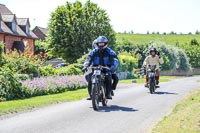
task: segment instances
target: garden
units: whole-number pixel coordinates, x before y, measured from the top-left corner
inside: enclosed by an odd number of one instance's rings
[[[82,74],[80,69],[75,67],[74,65],[70,65],[66,67],[62,68],[54,68],[49,65],[43,65],[47,58],[47,54],[39,53],[41,54],[32,55],[26,51],[22,53],[14,51],[7,53],[3,53],[4,45],[2,42],[0,45],[0,80],[1,84],[0,87],[0,101],[4,101],[17,99],[21,99],[44,95],[54,94],[82,88],[84,88],[88,85],[83,75],[79,75]]]

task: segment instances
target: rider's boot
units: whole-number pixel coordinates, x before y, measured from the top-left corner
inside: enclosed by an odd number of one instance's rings
[[[148,87],[148,83],[145,83],[145,87],[149,88]]]
[[[159,83],[159,80],[156,80],[156,85],[160,84]]]
[[[111,93],[108,93],[106,96],[107,99],[112,99]]]
[[[111,94],[111,96],[114,96],[114,91],[112,89]]]
[[[156,76],[156,85],[160,84],[159,83],[159,76]]]
[[[91,94],[87,99],[88,100],[92,100]]]
[[[107,100],[108,99],[112,99],[111,92],[111,90],[107,90],[106,95]]]
[[[87,100],[92,100],[92,98],[90,97],[88,97]]]

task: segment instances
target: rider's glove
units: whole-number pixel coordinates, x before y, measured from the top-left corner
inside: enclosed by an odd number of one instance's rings
[[[88,68],[87,67],[83,67],[82,70],[82,72],[84,72],[88,71]]]
[[[160,58],[161,58],[160,53],[161,52],[157,52],[157,54],[159,57]]]

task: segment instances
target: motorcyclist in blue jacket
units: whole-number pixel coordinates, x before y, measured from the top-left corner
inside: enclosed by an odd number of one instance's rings
[[[98,48],[96,48],[89,52],[88,56],[85,61],[84,64],[83,71],[87,71],[87,70],[90,65],[95,66],[100,66],[98,65],[105,66],[106,66],[110,68],[110,70],[109,72],[103,71],[106,73],[105,82],[107,91],[106,94],[106,98],[108,99],[112,99],[111,93],[112,89],[112,77],[111,73],[114,72],[118,64],[117,64],[115,60],[116,56],[116,53],[111,49],[107,47],[108,41],[108,39],[104,36],[99,36],[96,41],[97,43]],[[93,73],[89,73],[87,77],[88,85],[88,91],[90,98],[88,100],[92,99],[91,98],[91,93],[92,83],[91,78]]]
[[[119,79],[116,73],[116,71],[112,72],[112,77],[113,81],[112,84],[112,88],[111,95],[114,96],[114,94],[113,90],[116,90],[116,87],[118,83]],[[98,39],[95,39],[92,44],[92,48],[95,49],[95,48],[98,49],[97,40]],[[117,69],[118,63],[118,59],[117,54],[114,59],[114,63]],[[112,50],[112,49],[108,47],[107,47],[111,52]],[[115,53],[114,50],[113,53]]]

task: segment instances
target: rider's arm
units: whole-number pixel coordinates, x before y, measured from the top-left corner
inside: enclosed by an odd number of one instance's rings
[[[113,61],[113,65],[110,67],[114,70],[111,71],[115,71],[118,66],[119,62],[117,55],[115,52],[116,51],[114,51],[110,48],[107,47],[106,51],[107,49],[107,51],[110,55]]]
[[[114,64],[115,68],[117,68],[119,63],[118,58],[114,58]]]
[[[90,55],[88,55],[88,56],[84,62],[84,68],[88,68],[91,64],[91,61],[92,59]]]
[[[115,72],[117,68],[118,64],[118,58],[113,58],[113,64],[110,68],[112,72]]]
[[[85,61],[84,62],[84,68],[88,68],[91,64],[92,63],[92,59],[94,55],[97,50],[95,49],[90,52],[89,53]]]
[[[159,63],[162,64],[164,63],[164,61],[162,57],[159,58]]]

